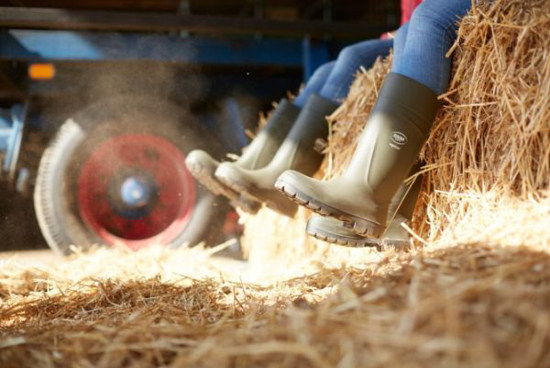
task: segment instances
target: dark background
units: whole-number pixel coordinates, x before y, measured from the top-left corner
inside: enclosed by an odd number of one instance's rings
[[[73,9],[157,12],[186,13],[201,15],[217,15],[251,17],[256,16],[256,9],[261,5],[264,10],[263,15],[265,19],[272,19],[287,20],[300,19],[319,20],[326,19],[325,5],[329,4],[331,9],[331,20],[336,21],[363,21],[380,25],[397,26],[400,18],[399,0],[298,0],[191,0],[79,0],[0,0],[0,6],[50,7],[55,8],[68,8]]]

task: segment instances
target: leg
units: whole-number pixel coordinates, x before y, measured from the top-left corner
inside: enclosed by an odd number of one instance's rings
[[[298,95],[293,102],[294,105],[302,109],[313,92],[318,95],[326,82],[328,77],[332,71],[335,63],[335,61],[331,61],[324,64],[317,68],[314,73],[306,84],[304,88]]]
[[[341,51],[331,73],[319,94],[323,97],[331,100],[335,102],[339,102],[347,96],[350,86],[355,78],[355,74],[361,67],[370,68],[378,57],[388,55],[393,44],[393,40],[370,40],[346,47]]]
[[[471,7],[471,0],[425,0],[414,12],[410,21],[402,54],[398,62],[392,65],[392,72],[406,76],[428,87],[438,95],[445,91],[449,80],[451,68],[451,59],[446,57],[446,54],[456,39],[456,34],[459,19],[464,16]]]
[[[393,45],[393,54],[392,69],[399,69],[401,63],[403,59],[403,54],[406,43],[407,35],[409,26],[409,22],[400,27],[396,34]]]

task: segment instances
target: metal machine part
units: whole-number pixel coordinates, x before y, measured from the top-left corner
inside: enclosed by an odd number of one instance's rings
[[[69,254],[74,244],[87,248],[95,244],[114,246],[122,245],[135,250],[154,243],[177,247],[185,244],[194,245],[202,241],[218,242],[228,205],[226,201],[216,198],[197,184],[185,166],[185,155],[202,143],[208,142],[209,134],[198,126],[186,110],[160,100],[148,98],[126,100],[121,98],[102,101],[85,108],[72,119],[67,120],[44,153],[39,167],[34,199],[39,224],[50,247],[64,254]],[[180,121],[188,121],[186,126],[179,125]],[[119,106],[126,106],[128,110],[122,111]]]
[[[1,171],[2,174],[7,176],[7,178],[11,181],[15,180],[17,175],[17,165],[22,141],[27,109],[27,105],[15,104],[9,109],[0,109],[0,153],[3,157]]]
[[[169,141],[157,135],[149,134],[122,134],[113,137],[98,145],[83,162],[78,181],[78,199],[80,214],[85,223],[107,244],[122,242],[135,249],[144,244],[138,241],[162,235],[158,242],[169,242],[177,237],[189,223],[196,198],[195,187],[193,179],[187,170],[182,152]]]

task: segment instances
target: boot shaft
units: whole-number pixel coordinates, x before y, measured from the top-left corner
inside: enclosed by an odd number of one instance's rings
[[[274,156],[293,125],[301,110],[283,97],[272,113],[265,126],[252,141],[250,145],[245,150],[235,164],[242,168],[251,170],[258,169],[265,166],[271,161]]]
[[[391,72],[386,78],[376,103],[372,110],[353,157],[344,175],[361,182],[365,185],[375,201],[383,207],[389,205],[401,185],[415,162],[422,147],[426,140],[439,106],[439,102],[435,93],[423,85],[407,77]]]
[[[315,150],[315,141],[320,138],[327,139],[329,131],[328,124],[325,118],[334,112],[339,105],[332,101],[317,95],[313,94],[301,111],[292,128],[286,137],[281,147],[269,165],[269,167],[280,167],[279,174],[288,169],[293,169],[309,175],[315,172],[323,159],[323,155]]]

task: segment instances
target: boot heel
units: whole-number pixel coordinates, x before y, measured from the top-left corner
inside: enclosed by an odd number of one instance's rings
[[[331,217],[314,216],[307,222],[306,232],[311,236],[317,239],[330,243],[348,247],[374,247],[379,248],[379,239],[366,238],[358,235],[350,228],[346,226],[343,222]]]
[[[350,217],[351,221],[346,221],[351,224],[352,230],[358,235],[370,238],[381,238],[385,231],[385,227],[381,225],[371,221],[354,217]]]

